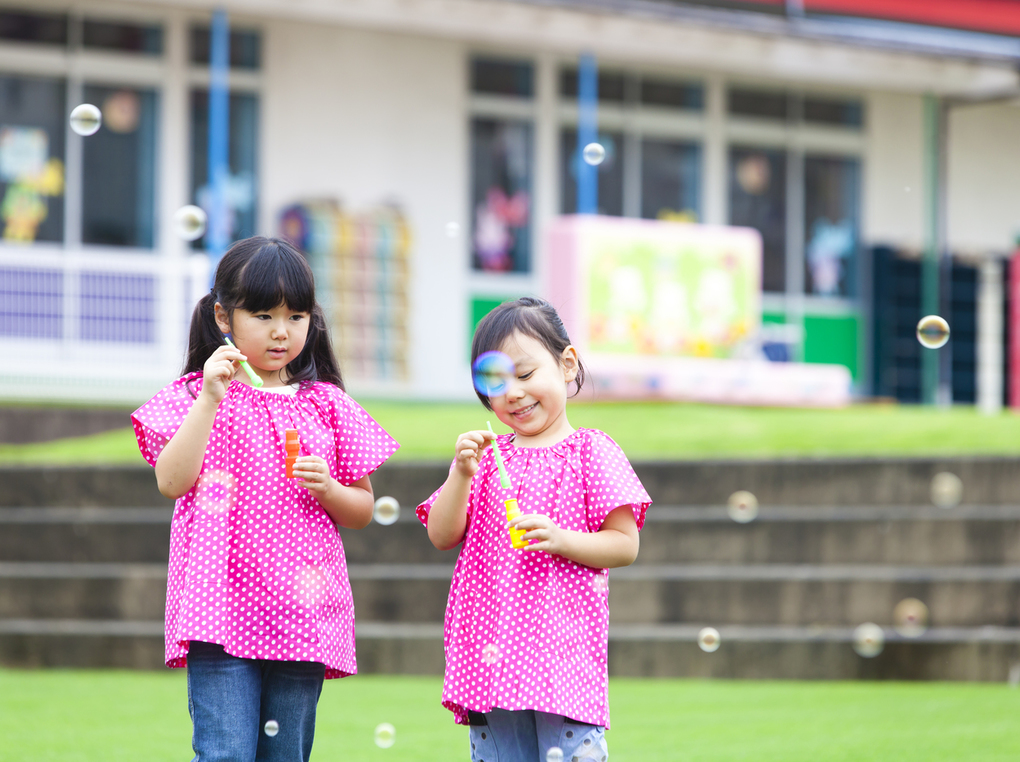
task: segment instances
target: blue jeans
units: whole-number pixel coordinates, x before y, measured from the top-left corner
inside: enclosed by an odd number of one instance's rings
[[[472,762],[570,762],[607,762],[608,752],[603,727],[578,722],[562,716],[533,710],[510,711],[499,708],[484,714],[469,711],[471,752]],[[549,756],[551,748],[560,748],[561,755]]]
[[[226,654],[220,645],[191,641],[187,660],[187,674],[189,709],[193,724],[194,762],[307,762],[312,748],[316,709],[324,678],[324,665],[319,663],[244,659]]]

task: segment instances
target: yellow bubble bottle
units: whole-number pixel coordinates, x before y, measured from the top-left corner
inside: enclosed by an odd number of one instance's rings
[[[527,530],[510,527],[509,530],[512,547],[518,549],[525,548],[531,543],[523,537]],[[505,501],[507,520],[509,521],[516,517],[521,515],[517,500],[514,497]]]

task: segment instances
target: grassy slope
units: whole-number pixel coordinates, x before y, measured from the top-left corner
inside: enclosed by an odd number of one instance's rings
[[[748,408],[666,403],[580,403],[569,406],[571,424],[603,429],[616,439],[632,459],[667,459],[743,457],[949,455],[986,454],[1020,455],[1020,417],[1009,412],[986,418],[967,406],[944,411],[910,406],[861,405],[839,410]],[[478,404],[365,402],[366,409],[403,445],[396,459],[448,459],[458,433],[473,428],[484,428],[486,420],[492,420],[498,432],[507,430]],[[142,463],[130,428],[93,436],[29,445],[0,445],[0,463]]]
[[[1004,685],[925,683],[800,683],[613,679],[610,690],[614,727],[607,733],[614,762],[736,761],[775,762],[848,762],[921,759],[931,762],[1014,760],[1020,755],[1020,738],[1014,733],[1020,694]],[[0,670],[0,758],[30,759],[34,762],[82,762],[100,759],[116,762],[176,760],[189,758],[190,731],[183,671],[158,673]],[[367,676],[326,683],[320,703],[313,760],[431,762],[468,759],[466,733],[439,704],[441,681],[433,677]],[[373,730],[379,722],[391,722],[398,731],[394,748],[382,751],[373,744]]]

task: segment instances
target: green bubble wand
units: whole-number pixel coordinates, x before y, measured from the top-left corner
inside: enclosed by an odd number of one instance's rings
[[[247,374],[256,388],[261,388],[264,383],[262,379],[253,369],[248,362],[243,360],[239,361],[242,368]],[[225,334],[224,339],[229,346],[235,349],[238,349],[231,340],[229,336]]]
[[[512,485],[496,439],[494,438],[491,444],[499,473],[501,487],[506,490],[512,489]],[[509,529],[512,547],[519,549],[526,547],[531,543],[523,538],[526,530],[513,527]],[[521,514],[516,498],[508,498],[504,502],[508,522]],[[491,422],[487,421],[487,426],[490,433],[495,434],[491,426]]]

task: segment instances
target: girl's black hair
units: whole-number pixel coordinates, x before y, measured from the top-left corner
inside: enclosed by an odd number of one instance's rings
[[[471,361],[473,366],[476,359],[486,352],[501,349],[507,339],[517,332],[531,337],[543,344],[558,361],[563,351],[571,342],[560,317],[553,306],[544,300],[533,297],[522,297],[517,300],[503,303],[487,314],[477,326],[472,343]],[[574,380],[576,387],[574,395],[580,392],[585,379],[585,368],[578,357],[578,373]],[[492,410],[490,399],[476,390],[476,394],[487,409]]]
[[[313,273],[304,256],[287,241],[257,236],[236,242],[222,257],[217,268],[213,289],[196,304],[191,321],[188,348],[182,375],[202,370],[206,361],[216,349],[224,344],[223,335],[215,320],[215,303],[220,303],[231,321],[234,310],[240,308],[253,312],[267,311],[283,304],[292,310],[311,314],[305,346],[300,354],[287,365],[288,383],[325,381],[344,389],[338,362],[333,351],[323,311],[315,300]]]

